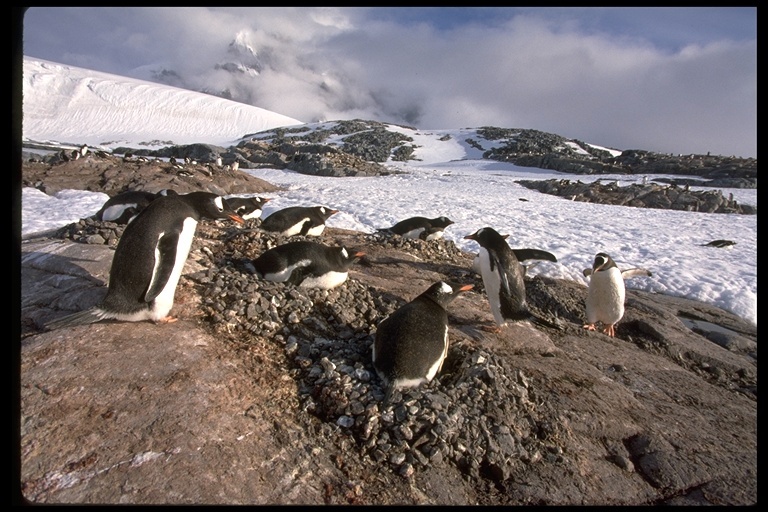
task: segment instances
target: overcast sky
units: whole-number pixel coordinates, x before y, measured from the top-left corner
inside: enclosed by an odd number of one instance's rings
[[[756,157],[757,8],[753,7],[635,8],[330,8],[308,7],[269,8],[195,7],[171,8],[105,7],[32,7],[25,12],[23,23],[23,54],[28,56],[129,77],[154,80],[164,70],[169,84],[207,91],[228,90],[233,98],[306,122],[360,118],[405,124],[422,129],[449,129],[490,125],[511,128],[532,128],[618,149],[638,149],[674,153],[704,153]],[[229,73],[215,66],[230,62],[252,64],[259,70],[256,76]],[[226,53],[235,39],[257,51],[251,59]]]

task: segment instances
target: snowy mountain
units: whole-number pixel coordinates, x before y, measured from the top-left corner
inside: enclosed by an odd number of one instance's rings
[[[87,144],[94,147],[110,148],[121,145],[137,145],[143,147],[155,147],[202,142],[227,146],[246,134],[274,128],[301,124],[301,121],[250,105],[166,85],[143,81],[25,57],[23,64],[23,112],[22,129],[23,143],[55,141],[64,144]]]

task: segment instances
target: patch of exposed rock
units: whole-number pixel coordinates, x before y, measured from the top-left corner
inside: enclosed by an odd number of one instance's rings
[[[679,210],[709,213],[732,213],[757,215],[757,208],[750,205],[743,205],[734,200],[731,193],[727,198],[720,190],[694,191],[687,185],[680,187],[674,184],[664,186],[653,183],[643,184],[632,184],[622,187],[615,182],[603,183],[598,180],[591,183],[584,183],[579,180],[574,182],[566,179],[552,179],[548,180],[520,180],[516,182],[530,189],[576,201],[646,208]]]
[[[206,221],[200,224],[174,309],[181,322],[168,325],[106,323],[49,333],[39,331],[46,318],[95,302],[103,293],[108,260],[82,254],[67,264],[65,246],[109,253],[109,247],[58,240],[57,257],[44,257],[46,242],[32,242],[23,257],[22,489],[36,503],[147,503],[599,505],[698,504],[756,504],[756,329],[730,314],[701,303],[629,290],[626,314],[614,338],[582,329],[585,286],[555,279],[525,278],[532,310],[561,327],[544,329],[522,322],[496,335],[478,329],[491,319],[480,278],[470,270],[472,257],[447,240],[421,241],[327,228],[321,241],[367,253],[340,288],[324,291],[258,280],[249,266],[250,260],[283,240],[258,229]],[[451,349],[442,372],[429,386],[397,394],[391,407],[381,407],[383,391],[369,359],[377,322],[439,278],[476,285],[449,307]],[[680,318],[721,325],[731,331],[730,342],[707,338],[711,333],[689,329]],[[80,261],[91,263],[62,280],[62,269]]]

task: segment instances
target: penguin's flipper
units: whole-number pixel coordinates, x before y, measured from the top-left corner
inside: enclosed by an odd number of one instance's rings
[[[540,260],[544,260],[553,262],[557,262],[557,258],[551,253],[543,250],[533,249],[513,249],[513,252],[519,261],[523,261],[533,259]]]
[[[491,252],[489,255],[489,260],[490,270],[493,272],[497,272],[499,276],[501,286],[505,291],[508,295],[510,292],[510,287],[506,269],[501,265],[498,257],[495,253]]]
[[[653,275],[649,270],[641,268],[631,268],[633,269],[628,269],[621,271],[622,277],[625,278],[629,278],[641,276],[648,277]]]
[[[148,303],[154,300],[162,291],[165,287],[174,269],[179,238],[179,232],[172,232],[161,236],[158,242],[156,252],[158,259],[155,264],[151,280],[144,298],[144,301]]]
[[[311,228],[313,227],[312,224],[311,220],[308,220],[304,222],[300,231],[298,234],[304,236],[306,236]]]
[[[303,266],[299,266],[293,270],[288,278],[285,282],[297,286],[299,286],[310,274],[307,267]]]
[[[86,325],[100,321],[102,317],[96,308],[92,308],[67,315],[53,320],[45,325],[46,330],[51,330],[82,325]]]

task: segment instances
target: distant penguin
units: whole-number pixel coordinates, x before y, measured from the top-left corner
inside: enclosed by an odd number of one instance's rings
[[[587,322],[583,327],[592,331],[596,330],[596,323],[601,322],[603,326],[603,332],[609,336],[615,336],[615,326],[623,317],[625,309],[625,298],[626,294],[624,279],[637,276],[652,276],[651,272],[645,269],[637,268],[620,271],[615,262],[608,254],[601,252],[596,255],[591,269],[584,269],[583,274],[590,277],[586,302],[586,314]]]
[[[245,220],[256,219],[260,219],[264,204],[271,200],[271,198],[255,197],[230,197],[225,199],[226,203],[239,215]]]
[[[706,246],[720,248],[727,248],[731,247],[737,243],[731,240],[717,239],[719,240],[714,240],[705,244],[701,244],[702,246]]]
[[[235,161],[231,166],[231,170],[233,171],[237,171],[239,168],[239,161]]]
[[[345,247],[332,247],[310,241],[295,241],[279,245],[264,252],[252,262],[258,276],[262,279],[277,282],[288,282],[302,287],[328,289],[335,288],[346,281],[350,267],[366,254],[358,251],[350,254]]]
[[[320,236],[325,228],[325,223],[329,217],[340,211],[323,206],[305,207],[296,206],[298,207],[289,207],[273,212],[262,221],[261,228],[267,231],[274,232],[286,237],[295,235],[316,236]]]
[[[112,222],[120,224],[126,224],[134,217],[154,200],[159,197],[167,195],[176,195],[175,191],[171,189],[164,189],[156,193],[138,190],[122,192],[108,199],[101,208],[95,215],[96,220],[104,222]]]
[[[116,247],[110,270],[107,295],[100,304],[92,308],[57,319],[47,325],[49,329],[88,324],[108,319],[131,322],[150,320],[156,323],[172,322],[177,319],[168,316],[174,301],[175,291],[189,253],[198,222],[203,218],[216,219],[229,218],[238,223],[245,222],[226,206],[222,197],[206,192],[194,192],[189,194],[161,196],[153,201],[127,225]]]
[[[425,382],[430,382],[441,369],[449,348],[447,306],[461,293],[471,289],[473,285],[451,285],[439,280],[410,302],[402,306],[378,324],[372,349],[372,361],[375,370],[386,386],[385,405],[390,403],[393,393],[397,389],[416,387]]]
[[[445,228],[455,223],[443,215],[432,219],[418,216],[405,219],[388,228],[380,228],[379,231],[396,234],[408,239],[419,239],[424,231],[431,231],[431,239],[435,239],[441,237]]]
[[[506,241],[507,236],[503,236],[491,227],[485,227],[472,234],[465,236],[464,239],[475,240],[480,246],[478,255],[479,261],[479,268],[496,326],[495,328],[482,327],[486,331],[498,332],[510,321],[530,319],[531,315],[527,305],[523,268],[515,254]]]

